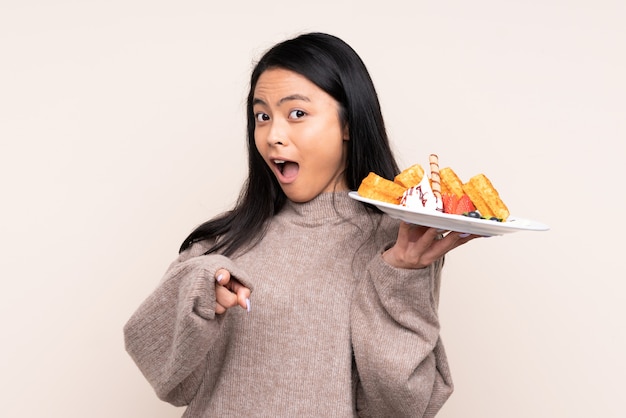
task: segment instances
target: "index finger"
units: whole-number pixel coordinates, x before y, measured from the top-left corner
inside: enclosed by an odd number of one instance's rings
[[[232,280],[229,287],[231,291],[237,295],[237,301],[240,306],[250,312],[250,296],[251,292],[249,288],[246,287],[237,280]]]
[[[442,247],[444,247],[446,253],[476,238],[480,238],[482,236],[467,233],[455,232],[451,232],[446,235],[440,240],[445,242],[444,246],[442,242]]]

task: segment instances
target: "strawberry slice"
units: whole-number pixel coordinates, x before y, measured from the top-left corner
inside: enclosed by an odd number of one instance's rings
[[[444,213],[455,214],[455,212],[459,199],[457,195],[453,193],[443,193],[442,196],[443,209]]]
[[[464,194],[464,195],[460,197],[455,208],[454,214],[461,214],[476,211],[475,207],[467,194]]]

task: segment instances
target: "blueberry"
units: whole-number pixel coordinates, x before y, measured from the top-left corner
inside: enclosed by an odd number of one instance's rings
[[[477,211],[471,211],[473,212],[468,212],[466,216],[474,218],[481,218],[481,216],[479,212]]]

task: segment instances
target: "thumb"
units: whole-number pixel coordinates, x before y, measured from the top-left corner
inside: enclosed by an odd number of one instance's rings
[[[216,282],[224,286],[229,283],[230,279],[230,273],[228,270],[224,269],[218,269],[215,274],[214,277]]]

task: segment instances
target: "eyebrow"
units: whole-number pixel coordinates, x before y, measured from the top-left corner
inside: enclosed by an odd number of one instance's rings
[[[294,94],[282,98],[277,102],[277,106],[279,106],[285,102],[297,100],[308,102],[310,102],[310,99],[306,96],[299,94]],[[262,101],[264,100],[258,98],[254,98],[253,101],[253,105],[257,105],[258,104],[262,105],[266,105],[265,101]]]

